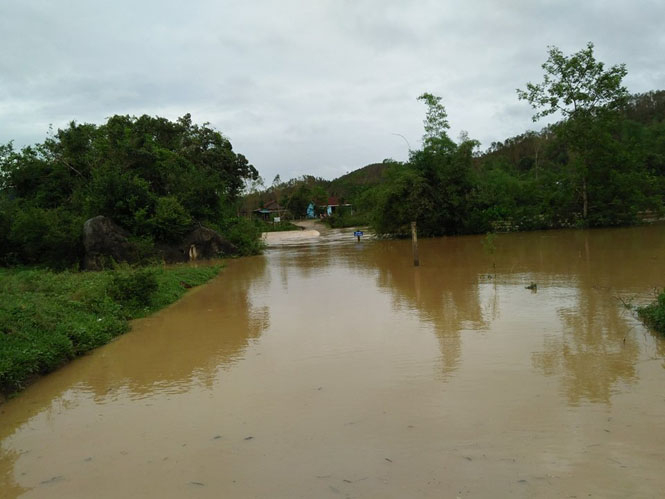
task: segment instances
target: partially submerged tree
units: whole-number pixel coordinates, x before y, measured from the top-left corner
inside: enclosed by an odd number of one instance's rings
[[[459,233],[464,231],[469,211],[469,195],[473,186],[471,179],[471,167],[472,151],[478,142],[471,140],[466,140],[458,145],[448,135],[447,131],[450,127],[445,108],[441,102],[441,98],[425,92],[417,99],[426,103],[427,109],[424,124],[423,149],[411,152],[410,162],[405,165],[398,164],[390,166],[386,174],[386,181],[377,193],[374,223],[378,232],[386,234],[407,235],[410,221],[417,221],[420,235],[428,236]]]

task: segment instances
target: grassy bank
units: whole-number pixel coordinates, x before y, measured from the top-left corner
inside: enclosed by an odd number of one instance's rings
[[[661,333],[665,334],[665,291],[662,291],[654,302],[646,306],[637,308],[638,315],[645,324],[651,328]]]
[[[129,329],[129,320],[147,315],[177,300],[191,287],[203,284],[219,273],[221,266],[193,267],[183,265],[172,267],[152,266],[136,270],[127,267],[101,272],[57,272],[41,269],[0,269],[0,393],[7,395],[22,389],[32,377],[50,372],[77,356],[106,343]]]

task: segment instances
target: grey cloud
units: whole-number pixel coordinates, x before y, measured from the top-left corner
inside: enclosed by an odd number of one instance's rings
[[[248,157],[268,180],[278,173],[284,178],[305,173],[331,177],[387,157],[405,160],[409,151],[397,133],[406,136],[412,147],[420,146],[424,108],[415,98],[425,90],[443,96],[455,138],[462,128],[485,145],[534,128],[528,104],[518,101],[514,89],[541,78],[547,45],[556,45],[566,52],[580,50],[588,40],[595,42],[598,58],[610,64],[625,62],[630,73],[626,81],[630,91],[639,92],[664,87],[665,43],[662,27],[665,4],[659,1],[520,1],[360,0],[275,1],[203,0],[194,2],[117,0],[113,2],[4,0],[0,28],[0,144],[14,138],[19,145],[44,140],[49,122],[61,127],[71,120],[98,122],[113,114],[158,114],[173,119],[190,111],[195,121],[208,121],[232,140],[235,149]]]

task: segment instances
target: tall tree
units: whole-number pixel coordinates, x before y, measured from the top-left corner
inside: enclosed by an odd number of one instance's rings
[[[411,152],[410,161],[406,165],[392,164],[386,171],[385,182],[377,193],[373,220],[376,230],[380,233],[407,235],[410,221],[417,221],[419,233],[425,236],[433,236],[460,233],[466,230],[465,224],[469,210],[469,196],[472,190],[471,167],[472,152],[477,143],[464,135],[462,143],[458,145],[448,136],[447,131],[450,127],[445,109],[440,97],[425,93],[417,98],[426,104],[427,108],[424,124],[423,149]]]
[[[441,101],[441,97],[425,92],[416,99],[422,101],[426,104],[427,108],[425,119],[423,120],[424,128],[423,145],[425,148],[440,145],[450,146],[454,144],[447,135],[447,131],[450,127],[447,117],[447,113],[445,108]]]
[[[599,171],[591,171],[598,166],[605,150],[613,148],[610,144],[612,128],[618,116],[617,111],[627,102],[628,92],[621,82],[627,73],[624,63],[606,69],[604,63],[596,60],[593,52],[594,46],[590,41],[585,48],[569,56],[564,55],[561,50],[554,46],[548,47],[548,59],[542,66],[545,72],[543,81],[539,84],[527,83],[526,90],[517,89],[519,99],[528,101],[536,111],[533,117],[534,121],[559,112],[563,119],[557,128],[562,137],[567,141],[574,156],[572,160],[576,165],[582,200],[582,218],[587,221],[589,206],[589,177],[598,177]]]

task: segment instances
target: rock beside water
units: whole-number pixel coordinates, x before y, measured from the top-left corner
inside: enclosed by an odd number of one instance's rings
[[[85,251],[84,268],[88,270],[100,270],[108,266],[111,261],[133,263],[138,262],[140,253],[139,248],[129,239],[130,234],[106,216],[97,216],[85,221],[83,228],[83,240]],[[168,263],[184,262],[200,259],[207,259],[234,254],[238,249],[215,230],[200,226],[188,233],[181,241],[169,244],[163,243],[156,246],[155,251],[156,255]]]
[[[97,216],[85,221],[83,228],[83,240],[85,251],[84,264],[84,268],[90,270],[101,270],[112,259],[118,262],[128,262],[132,263],[135,260],[132,258],[135,253],[133,246],[129,241],[129,233],[113,222],[110,218],[103,216]]]

